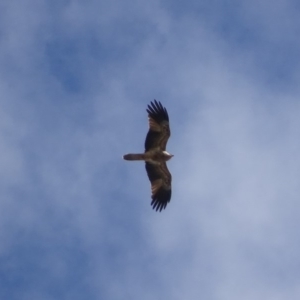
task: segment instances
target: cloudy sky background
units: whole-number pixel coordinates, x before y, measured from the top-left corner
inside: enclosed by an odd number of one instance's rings
[[[0,299],[52,299],[173,299],[246,300],[251,299],[298,300],[300,295],[300,207],[299,203],[300,187],[300,89],[300,40],[300,3],[290,0],[262,1],[120,1],[84,1],[2,0],[0,7]],[[150,207],[150,186],[142,163],[129,163],[120,159],[124,153],[141,151],[148,128],[146,106],[154,98],[162,102],[169,111],[172,133],[167,149],[176,156],[167,164],[173,175],[173,199],[164,212],[156,213]]]

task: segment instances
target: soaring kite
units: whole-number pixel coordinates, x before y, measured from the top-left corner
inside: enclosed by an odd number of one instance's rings
[[[145,152],[140,154],[127,154],[122,157],[126,160],[141,160],[145,161],[145,165],[148,176],[151,183],[152,199],[151,204],[156,211],[165,209],[171,198],[171,183],[172,177],[167,167],[166,162],[174,156],[166,151],[166,145],[170,136],[169,117],[166,108],[163,107],[161,103],[154,100],[146,111],[148,112],[149,128],[145,142]]]

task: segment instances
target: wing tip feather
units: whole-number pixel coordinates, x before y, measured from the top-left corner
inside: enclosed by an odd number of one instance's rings
[[[166,109],[161,103],[161,102],[154,99],[154,101],[151,101],[150,104],[147,105],[148,108],[146,110],[149,116],[161,122],[162,121],[169,121],[169,118],[168,113]]]
[[[162,212],[161,211],[166,208],[167,204],[170,202],[171,196],[171,190],[165,190],[160,189],[157,193],[152,196],[151,207],[156,211]]]

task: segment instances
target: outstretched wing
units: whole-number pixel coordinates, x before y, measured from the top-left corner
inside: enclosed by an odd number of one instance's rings
[[[158,148],[163,151],[166,149],[166,145],[169,138],[170,137],[169,118],[166,108],[163,107],[161,103],[154,100],[154,102],[151,102],[151,105],[148,105],[148,110],[147,108],[149,123],[149,130],[146,137],[145,144],[145,151],[155,148],[159,147]]]
[[[146,169],[150,182],[151,182],[152,200],[151,204],[156,211],[165,209],[167,205],[171,198],[171,183],[172,177],[169,171],[165,162],[158,164],[152,164],[146,161]]]

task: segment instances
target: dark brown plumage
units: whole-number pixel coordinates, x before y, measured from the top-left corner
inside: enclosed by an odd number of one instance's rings
[[[165,162],[174,157],[166,151],[166,145],[170,136],[169,117],[166,108],[163,107],[161,103],[155,100],[151,102],[147,109],[149,124],[149,130],[146,137],[145,144],[145,152],[138,154],[127,154],[122,157],[126,160],[144,160],[146,163],[145,167],[151,184],[152,198],[151,204],[156,211],[160,211],[166,207],[171,198],[171,185],[172,177]]]

